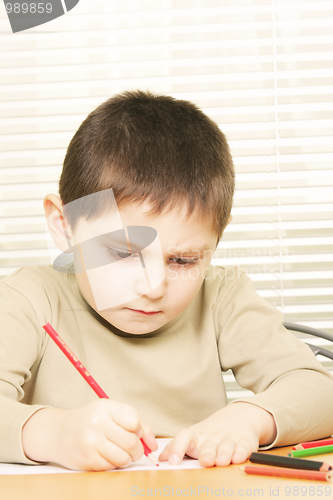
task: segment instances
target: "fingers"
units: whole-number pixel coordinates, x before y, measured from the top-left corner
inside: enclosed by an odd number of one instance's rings
[[[165,447],[163,451],[160,453],[159,458],[160,461],[167,461],[170,453],[171,448],[173,441],[170,441]]]
[[[100,453],[96,448],[90,452],[89,456],[85,456],[82,452],[77,460],[76,466],[68,467],[71,469],[85,471],[104,471],[117,469],[127,465],[131,463],[132,459],[127,454],[127,461],[125,457],[119,457],[119,450],[112,450],[114,451],[107,450],[102,447]],[[104,457],[110,457],[108,459]]]
[[[232,458],[232,463],[236,464],[243,463],[248,459],[252,452],[253,451],[257,451],[258,447],[252,450],[249,442],[244,440],[245,441],[240,441],[237,443],[235,451]]]
[[[139,460],[143,454],[143,448],[139,436],[143,436],[143,432],[137,411],[128,405],[108,400],[103,400],[101,410],[102,412],[94,414],[91,441],[97,438],[96,448],[102,457],[118,467],[123,467],[132,461]],[[101,439],[98,440],[99,435]]]
[[[105,449],[109,451],[113,451],[115,446],[119,449],[121,454],[126,453],[127,459],[131,458],[131,461],[137,461],[142,457],[143,453],[143,449],[142,444],[137,434],[128,431],[124,429],[112,421],[110,421],[105,423],[104,428],[105,441]],[[109,442],[114,446],[106,446]],[[106,457],[109,457],[109,455],[102,455]]]
[[[52,421],[52,434],[55,444],[50,454],[51,460],[68,468],[76,470],[108,470],[120,467],[124,467],[141,458],[144,452],[140,437],[144,437],[145,443],[153,450],[157,449],[157,443],[151,428],[146,424],[141,423],[137,411],[128,405],[123,404],[107,399],[99,399],[80,407],[68,410],[52,410],[55,414]],[[44,413],[40,411],[35,414]]]
[[[77,411],[86,415],[86,419],[81,420],[83,425],[78,424],[77,418],[73,419],[74,432],[82,450],[90,451],[93,455],[86,454],[84,470],[106,470],[119,467],[126,467],[133,461],[139,460],[143,454],[142,440],[153,452],[159,448],[151,427],[147,424],[140,421],[137,411],[128,405],[109,400],[100,400],[100,402],[94,402]],[[226,466],[232,463],[237,464],[245,462],[251,453],[257,450],[258,442],[257,437],[249,432],[240,435],[237,429],[231,429],[233,422],[227,422],[222,426],[219,419],[217,429],[218,433],[207,420],[201,423],[179,431],[174,438],[166,447],[159,457],[162,462],[168,460],[171,465],[179,465],[185,454],[198,459],[201,467]],[[82,433],[78,428],[82,426]]]
[[[216,466],[226,466],[232,463],[235,464],[244,463],[248,458],[253,451],[248,441],[244,439],[240,439],[238,442],[228,438],[224,438],[219,444],[217,448],[215,463]],[[203,457],[203,464],[205,459]]]
[[[86,405],[83,409],[87,414],[87,418],[84,426],[83,431],[80,435],[81,445],[81,451],[88,456],[82,457],[82,461],[84,465],[84,470],[105,470],[127,466],[133,461],[139,460],[143,454],[143,447],[139,436],[144,435],[138,413],[135,409],[128,405],[105,399],[101,400]],[[146,431],[152,445],[154,446],[154,437],[148,426],[146,426]]]
[[[126,430],[132,432],[137,433],[141,430],[141,425],[138,412],[135,409],[128,405],[114,401],[107,400],[111,407],[111,412],[112,420],[121,427]]]
[[[226,438],[222,440],[221,441],[217,448],[216,461],[216,465],[219,466],[226,466],[230,464],[236,448],[236,443],[235,441],[231,439]]]
[[[140,459],[144,453],[142,441],[153,451],[158,450],[158,444],[151,428],[147,423],[141,423],[141,428],[136,434],[125,430],[114,422],[110,421],[105,429],[105,434],[108,440],[110,441],[126,452],[130,456],[132,461],[136,461]]]
[[[173,441],[170,441],[165,447],[163,451],[160,453],[159,458],[160,461],[167,461],[169,456],[170,451],[172,444]]]
[[[171,465],[177,465],[179,464],[190,447],[191,442],[192,438],[192,433],[190,429],[183,429],[178,432],[173,440],[168,444],[160,455],[158,460],[164,461],[168,460]]]
[[[134,460],[132,454],[128,453],[113,442],[107,440],[103,440],[97,447],[97,451],[99,455],[98,464],[98,468],[95,470],[108,470],[118,468],[123,468],[129,466]]]
[[[108,421],[107,427],[105,433],[108,440],[116,445],[127,454],[125,455],[121,454],[121,462],[117,462],[117,466],[121,467],[126,466],[126,462],[139,460],[142,456],[144,451],[141,439],[153,452],[159,448],[154,434],[151,427],[146,423],[140,421],[138,413],[135,409],[128,405],[109,400],[112,406],[111,411],[112,420]],[[103,453],[112,453],[115,449],[108,445],[102,452],[103,456],[109,457]]]
[[[151,428],[147,423],[141,423],[142,429],[136,434],[126,431],[113,422],[112,422],[109,430],[111,437],[107,443],[103,442],[103,446],[99,448],[100,455],[106,459],[112,464],[118,467],[125,467],[141,458],[143,454],[143,446],[139,436],[152,451],[156,451],[158,448],[158,444]]]
[[[211,440],[208,440],[203,442],[199,449],[199,457],[198,457],[200,465],[204,467],[211,467],[215,466],[216,462],[217,447],[217,443]]]
[[[158,448],[158,444],[152,429],[151,426],[146,423],[141,421],[141,433],[138,437],[142,439],[145,443],[152,451],[156,451]]]
[[[194,436],[188,428],[179,432],[173,440],[165,448],[159,457],[160,462],[168,460],[171,465],[178,465],[183,458],[185,453],[194,458],[198,458],[200,465],[206,468],[216,466],[222,467],[230,465],[231,463],[236,464],[244,463],[253,451],[255,451],[246,439],[240,439],[238,442],[230,438],[224,438],[218,443],[211,439],[204,440],[200,445],[196,446],[194,442]]]

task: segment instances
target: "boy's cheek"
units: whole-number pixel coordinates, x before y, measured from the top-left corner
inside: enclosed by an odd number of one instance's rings
[[[177,281],[180,287],[182,282],[185,287],[192,288],[200,287],[208,271],[208,267],[200,266],[194,266],[187,268],[186,267],[182,268],[178,266],[174,265],[174,266],[170,265],[168,272],[167,277],[170,282]]]
[[[82,294],[88,303],[96,310],[96,306],[93,295],[88,278],[87,277],[86,273],[75,273],[79,288]]]
[[[152,269],[148,275],[149,283],[147,280],[146,270],[142,266],[141,261],[132,259],[131,262],[120,261],[92,269],[85,272],[76,274],[81,291],[90,304],[93,306],[96,311],[101,311],[126,304],[140,297],[149,293],[151,289],[151,281],[154,284],[153,289],[161,283],[164,279],[164,271]]]
[[[140,261],[130,263],[126,264],[120,261],[87,271],[87,277],[89,282],[96,306],[96,310],[100,311],[118,306],[129,302],[149,292],[147,281]]]
[[[123,261],[116,262],[80,273],[76,274],[80,289],[85,298],[92,307],[97,311],[101,311],[130,303],[134,300],[150,292],[150,287],[147,281],[145,271],[139,259],[127,264]],[[179,315],[188,306],[195,296],[200,288],[207,272],[206,268],[197,266],[187,269],[183,269],[178,266],[171,266],[167,268],[165,276],[160,273],[158,281],[164,277],[166,284],[164,298],[166,307],[171,306]]]
[[[195,271],[193,267],[190,273],[189,270],[184,270],[174,271],[170,270],[171,275],[168,274],[169,282],[168,280],[169,295],[172,299],[175,304],[181,304],[183,308],[190,304],[190,303],[198,292],[202,284],[205,277],[205,272],[201,269],[197,268]],[[184,306],[185,302],[187,304]]]

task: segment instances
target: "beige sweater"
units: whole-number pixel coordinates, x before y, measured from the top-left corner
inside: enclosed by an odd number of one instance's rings
[[[202,420],[227,404],[222,372],[231,368],[239,384],[253,391],[255,395],[245,399],[271,412],[277,423],[278,435],[272,446],[284,445],[333,435],[333,377],[322,367],[308,347],[283,328],[281,314],[257,295],[249,278],[237,268],[211,267],[199,292],[188,308],[178,317],[163,327],[151,333],[137,336],[120,331],[100,317],[86,302],[79,291],[75,275],[56,272],[51,266],[23,267],[0,282],[0,461],[7,462],[32,463],[24,455],[21,444],[21,429],[26,420],[41,406],[72,408],[87,403],[97,397],[60,350],[41,327],[48,321],[79,358],[111,399],[128,403],[138,410],[141,418],[152,426],[156,436],[172,436],[180,429]]]

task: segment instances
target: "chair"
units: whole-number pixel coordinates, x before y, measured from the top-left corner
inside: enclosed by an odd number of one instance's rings
[[[323,330],[316,329],[293,323],[285,322],[283,323],[285,328],[289,330],[307,334],[322,338],[331,341],[333,344],[333,335]],[[321,355],[333,360],[333,352],[327,349],[322,348],[306,342],[311,349],[315,355]]]

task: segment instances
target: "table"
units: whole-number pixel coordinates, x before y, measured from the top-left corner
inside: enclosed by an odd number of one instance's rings
[[[333,499],[333,483],[328,482],[257,476],[248,475],[239,470],[240,465],[232,465],[225,468],[218,468],[186,470],[179,470],[119,471],[63,474],[0,476],[0,500],[113,500],[154,499],[215,499],[261,498],[266,500],[287,498],[295,500],[300,499]],[[333,465],[333,454],[308,458],[327,462]],[[286,456],[291,447],[285,447],[271,450],[267,452]]]

